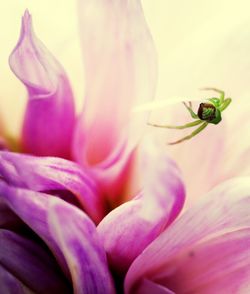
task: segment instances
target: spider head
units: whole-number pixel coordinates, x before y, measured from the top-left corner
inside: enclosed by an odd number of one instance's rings
[[[200,119],[209,122],[207,123],[218,124],[221,120],[221,113],[220,111],[214,104],[210,103],[201,103],[199,107],[198,112],[197,114]]]

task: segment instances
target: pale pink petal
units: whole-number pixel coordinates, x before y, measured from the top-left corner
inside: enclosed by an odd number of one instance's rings
[[[225,6],[223,0],[212,0],[204,9],[204,4],[197,0],[193,0],[181,7],[176,3],[172,3],[167,12],[163,10],[156,11],[157,16],[161,19],[163,25],[167,28],[171,25],[175,29],[160,32],[159,41],[163,39],[167,33],[169,46],[165,46],[164,42],[160,41],[159,46],[160,64],[160,92],[159,99],[166,99],[173,96],[180,96],[184,100],[191,100],[198,95],[202,99],[218,95],[211,91],[198,91],[204,87],[216,87],[225,91],[226,95],[232,98],[232,103],[223,113],[222,122],[217,126],[210,125],[200,134],[191,140],[169,148],[183,173],[187,189],[187,204],[193,204],[197,198],[223,180],[238,176],[249,175],[250,141],[250,126],[249,111],[250,105],[249,94],[249,64],[250,60],[249,53],[250,48],[249,35],[249,15],[243,0],[241,4],[231,1]],[[159,121],[169,124],[181,124],[192,120],[191,116],[182,114],[186,112],[182,104],[177,107],[184,112],[176,112],[169,116],[169,111],[163,111]],[[181,137],[187,132],[174,130],[164,131],[171,136]],[[182,19],[181,24],[175,16],[176,11]],[[188,156],[194,152],[195,156]],[[190,133],[191,129],[186,131]]]
[[[48,217],[49,226],[51,233],[64,254],[71,273],[71,277],[74,289],[74,293],[81,294],[93,294],[91,293],[110,294],[114,293],[114,289],[108,267],[105,252],[98,237],[94,223],[80,210],[58,199],[53,199],[51,198],[49,202]]]
[[[185,287],[189,287],[193,290],[197,287],[204,287],[208,287],[204,293],[214,293],[210,279],[216,279],[216,274],[218,277],[218,285],[221,285],[223,291],[223,284],[228,283],[228,293],[237,286],[242,288],[249,287],[249,272],[247,268],[250,264],[248,248],[249,248],[249,239],[250,217],[249,211],[250,191],[250,178],[239,178],[224,183],[217,187],[212,191],[201,201],[186,212],[153,242],[145,250],[134,262],[129,269],[126,279],[125,285],[126,293],[133,293],[132,289],[139,287],[142,280],[146,277],[154,282],[164,286],[175,292],[177,285],[182,288],[182,281],[185,281],[184,286],[179,293],[185,293]],[[197,275],[191,279],[192,271],[189,270],[192,266]],[[203,283],[205,278],[208,283],[207,286]],[[194,264],[189,266],[188,259]],[[213,273],[213,268],[217,274]],[[231,280],[234,275],[234,281]]]
[[[118,179],[124,171],[127,167],[127,163],[131,158],[131,153],[134,146],[128,146],[129,126],[131,117],[130,112],[134,103],[145,100],[152,99],[156,81],[156,60],[154,46],[145,21],[140,1],[116,1],[80,0],[80,21],[86,79],[86,90],[84,107],[75,133],[74,148],[75,159],[85,165],[96,167],[98,178],[99,176],[98,170],[104,171],[105,178],[101,177],[100,182],[107,186],[107,183],[111,177]],[[109,185],[109,190],[118,190],[116,180]],[[117,164],[120,160],[123,164]],[[117,166],[113,170],[113,165]]]
[[[109,259],[110,264],[117,274],[124,274],[132,262],[176,217],[182,208],[185,194],[179,171],[174,162],[169,159],[165,151],[159,151],[156,147],[152,148],[151,144],[147,141],[146,149],[142,157],[141,171],[140,172],[143,179],[144,189],[136,198],[126,203],[111,211],[100,223],[97,228],[99,234],[103,243]]]
[[[228,177],[224,178],[222,172],[224,164],[224,155],[227,148],[227,141],[229,134],[229,128],[227,124],[227,119],[223,116],[222,122],[217,125],[209,125],[199,134],[190,140],[173,146],[166,146],[171,157],[176,161],[182,172],[187,191],[187,202],[184,204],[189,207],[200,197],[205,193],[211,190],[214,186],[218,184]],[[169,110],[165,112],[165,124],[180,125],[192,121],[192,118],[181,103],[172,108],[174,114],[171,114]],[[164,142],[170,142],[183,137],[191,133],[196,127],[185,130],[162,130],[162,135],[166,138]],[[198,110],[199,103],[193,103],[195,112]],[[213,94],[208,92],[208,97]]]
[[[168,270],[172,269],[174,271],[168,275],[163,270],[163,278],[159,276],[155,278],[159,283],[168,287],[177,293],[191,293],[198,292],[206,294],[213,293],[247,293],[250,289],[250,257],[249,253],[250,243],[250,228],[228,233],[203,241],[190,249],[188,248],[179,254],[168,263]]]
[[[23,126],[22,137],[22,146],[24,151],[38,155],[48,155],[70,158],[71,141],[75,118],[73,96],[69,81],[62,67],[34,34],[31,21],[31,15],[26,11],[23,17],[20,38],[9,59],[11,69],[26,87],[29,95]]]

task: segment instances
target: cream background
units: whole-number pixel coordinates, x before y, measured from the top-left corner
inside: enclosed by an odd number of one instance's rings
[[[250,2],[242,0],[235,1],[209,0],[192,0],[188,1],[180,0],[173,1],[167,0],[142,0],[145,12],[157,49],[159,57],[159,79],[156,96],[157,99],[163,99],[174,96],[191,96],[195,97],[198,93],[196,89],[203,86],[216,86],[228,90],[231,96],[246,96],[250,91],[249,75],[250,69]],[[77,6],[75,1],[37,0],[24,1],[18,0],[10,0],[6,1],[0,0],[0,114],[10,132],[17,134],[19,129],[26,98],[25,88],[15,77],[10,70],[8,64],[8,56],[15,45],[19,36],[21,17],[25,9],[28,8],[33,17],[34,27],[38,36],[57,57],[65,68],[72,83],[78,106],[80,108],[84,91],[84,82],[79,44],[76,12]]]

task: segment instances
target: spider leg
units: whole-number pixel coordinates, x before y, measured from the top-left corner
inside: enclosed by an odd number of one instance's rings
[[[225,96],[225,92],[219,89],[211,87],[207,87],[205,88],[201,88],[201,90],[206,90],[211,91],[209,90],[214,91],[220,94],[220,103],[223,103],[224,101]]]
[[[232,100],[231,98],[226,98],[219,108],[221,112],[224,110],[228,107]]]
[[[199,133],[204,129],[207,127],[208,123],[209,122],[205,122],[189,135],[178,140],[173,142],[168,143],[168,145],[172,145],[180,143],[186,140],[189,140],[190,139]]]
[[[193,111],[192,106],[192,104],[189,100],[189,106],[185,103],[187,102],[183,102],[183,103],[186,108],[190,113],[192,117],[193,118],[197,119],[198,117],[198,115]]]
[[[198,120],[182,125],[178,126],[170,125],[160,125],[156,124],[148,123],[148,125],[161,128],[176,129],[182,129],[189,128],[200,124],[204,121],[200,120]]]

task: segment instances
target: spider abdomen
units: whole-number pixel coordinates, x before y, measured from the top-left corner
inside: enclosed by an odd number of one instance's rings
[[[213,104],[209,103],[201,103],[199,107],[197,115],[202,120],[208,121],[209,122],[215,119],[216,117],[216,108]]]

